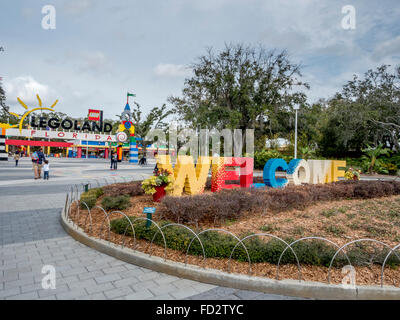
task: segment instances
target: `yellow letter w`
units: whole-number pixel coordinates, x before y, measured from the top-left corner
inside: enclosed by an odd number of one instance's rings
[[[164,169],[174,173],[174,181],[172,195],[179,196],[184,192],[192,195],[202,193],[204,189],[208,175],[211,163],[210,157],[199,157],[195,168],[193,158],[194,157],[179,155],[173,171],[170,155],[159,155],[157,158],[157,167],[160,169]]]

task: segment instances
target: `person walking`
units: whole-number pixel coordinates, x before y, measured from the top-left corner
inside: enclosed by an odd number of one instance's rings
[[[35,180],[41,178],[41,174],[42,166],[43,162],[46,160],[42,148],[40,148],[38,152],[34,152],[31,157],[32,159],[33,167],[35,175]]]
[[[156,164],[154,169],[153,172],[155,175],[158,175],[158,171],[159,171],[157,164],[157,161],[158,151],[155,151],[154,154],[154,159],[156,160]]]
[[[43,179],[45,180],[49,180],[49,162],[48,160],[44,160],[44,165],[43,167],[44,175]]]
[[[114,154],[115,153],[111,152],[110,159],[111,159],[110,170],[113,170],[114,162]]]
[[[112,157],[113,157],[113,170],[117,170],[117,161],[118,163],[117,153],[114,153]]]
[[[37,177],[37,171],[38,173],[37,166],[38,156],[36,151],[35,151],[31,154],[32,168],[34,172],[34,178],[36,181]]]
[[[18,164],[20,158],[19,151],[17,150],[14,155],[15,165],[17,168]]]
[[[139,165],[147,165],[147,162],[145,154],[143,154],[139,162]]]

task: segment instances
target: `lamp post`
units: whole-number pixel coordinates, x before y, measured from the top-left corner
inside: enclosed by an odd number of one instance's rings
[[[297,159],[297,123],[298,115],[299,105],[295,105],[294,107],[295,113],[295,139],[294,154],[294,158]]]

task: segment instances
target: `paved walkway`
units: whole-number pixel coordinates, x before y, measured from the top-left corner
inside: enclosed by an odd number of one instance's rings
[[[50,181],[33,180],[33,174],[29,160],[23,158],[18,169],[14,167],[12,161],[0,165],[0,299],[213,299],[287,299],[287,297],[219,287],[171,276],[126,263],[96,251],[76,241],[66,234],[59,222],[60,212],[71,184],[83,183],[97,178],[99,183],[105,184],[105,179],[122,181],[121,177],[140,178],[152,173],[152,165],[146,168],[134,167],[128,164],[119,165],[119,171],[109,171],[109,164],[103,160],[51,159]],[[41,271],[44,265],[53,265],[56,271],[56,289],[42,289],[42,279],[47,275]]]

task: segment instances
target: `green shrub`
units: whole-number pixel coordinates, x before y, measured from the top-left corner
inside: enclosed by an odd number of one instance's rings
[[[87,209],[84,203],[91,209],[95,206],[97,199],[96,197],[92,195],[88,195],[84,196],[82,194],[80,201],[81,199],[80,208],[83,209]]]
[[[90,209],[92,209],[95,205],[98,198],[104,194],[104,192],[102,188],[95,188],[88,190],[88,191],[81,194],[81,198],[80,199],[81,203],[80,205],[81,209],[87,209],[85,205],[81,202],[85,202],[89,208]]]
[[[130,199],[128,195],[121,195],[123,196],[111,197],[104,197],[101,202],[102,206],[105,210],[115,209],[116,210],[123,210],[131,206]]]
[[[398,170],[398,168],[396,164],[390,163],[383,163],[382,166],[385,172],[382,173],[386,173],[386,171],[391,175],[396,175]],[[380,173],[379,171],[378,173]]]
[[[321,214],[322,215],[328,218],[329,218],[337,213],[336,210],[337,209],[332,208],[334,209],[330,209],[324,210],[322,211]]]
[[[293,248],[301,264],[321,266],[329,266],[331,260],[337,249],[323,241],[317,240],[308,240],[294,244]],[[284,243],[276,239],[268,240],[268,237],[254,237],[244,241],[252,263],[257,263],[266,262],[274,264],[278,263],[279,258],[286,247]],[[204,247],[205,253],[207,258],[229,258],[231,253],[238,241],[231,236],[223,233],[211,231],[199,235]],[[171,249],[185,253],[190,242],[194,238],[189,251],[190,255],[203,256],[201,245],[191,232],[184,228],[176,226],[171,226],[163,229],[167,247]],[[133,223],[136,238],[151,241],[158,230],[154,225],[147,229],[146,226],[146,221],[138,220]],[[370,255],[366,250],[359,247],[355,247],[348,251],[348,255],[354,265],[363,265]],[[115,219],[111,221],[111,230],[118,234],[122,234],[126,231],[127,236],[134,236],[129,223],[125,217],[121,219]],[[243,247],[239,244],[236,248],[232,256],[233,259],[243,262],[248,262],[247,255]],[[286,264],[290,263],[295,264],[297,260],[289,248],[282,257],[281,263]],[[333,265],[337,267],[348,264],[343,254],[338,254]],[[153,243],[163,247],[164,243],[161,235],[158,231]],[[389,258],[389,264],[393,266],[398,265],[399,261],[394,257]],[[383,250],[379,255],[379,259],[375,259],[375,263],[382,263],[385,256]],[[157,224],[161,227],[170,222],[162,221]],[[284,240],[290,243],[294,239],[288,238]],[[136,217],[130,217],[131,221]],[[267,242],[262,240],[267,238]]]
[[[105,196],[118,196],[123,195],[136,196],[145,194],[141,186],[141,181],[132,181],[134,182],[124,183],[118,183],[110,185],[105,186],[103,187],[104,191]]]
[[[260,230],[267,233],[271,232],[277,229],[271,224],[267,224],[267,225],[262,226],[258,229]]]
[[[345,233],[345,230],[339,226],[332,225],[328,225],[330,226],[325,227],[325,230],[328,232],[333,234],[337,236],[341,235]]]
[[[254,168],[257,169],[263,169],[265,164],[269,159],[274,158],[281,158],[283,157],[281,153],[279,151],[275,150],[268,150],[264,149],[260,151],[256,151],[254,154]]]

